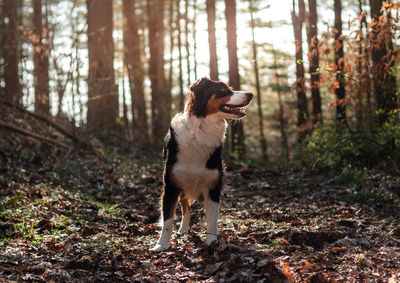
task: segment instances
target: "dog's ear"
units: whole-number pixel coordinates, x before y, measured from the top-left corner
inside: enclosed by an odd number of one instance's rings
[[[207,91],[208,86],[211,81],[207,78],[203,78],[196,81],[191,85],[189,86],[189,90],[187,104],[187,110],[190,114],[194,114],[198,117],[205,117],[207,104],[208,100]]]
[[[210,81],[208,78],[204,77],[203,78],[196,80],[193,84],[189,86],[189,90],[193,92],[198,93],[202,91],[206,88]]]

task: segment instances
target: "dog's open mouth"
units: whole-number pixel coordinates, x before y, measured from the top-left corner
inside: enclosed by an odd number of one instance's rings
[[[233,114],[239,117],[243,117],[246,116],[245,109],[248,104],[249,103],[245,103],[245,104],[236,105],[226,104],[221,105],[220,108],[221,111],[229,114]]]

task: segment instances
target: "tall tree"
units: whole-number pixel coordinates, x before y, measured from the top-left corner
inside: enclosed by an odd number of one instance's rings
[[[186,59],[187,65],[186,63],[187,71],[187,75],[188,85],[192,83],[191,80],[190,52],[189,35],[189,21],[190,23],[189,14],[189,0],[185,0],[185,39],[186,55]]]
[[[33,0],[33,21],[34,29],[33,48],[34,70],[34,77],[35,99],[35,111],[40,112],[45,114],[49,114],[50,110],[49,93],[49,54],[50,50],[49,45],[48,30],[43,26],[42,1],[40,0]]]
[[[307,34],[308,40],[309,52],[308,54],[310,65],[311,86],[312,102],[313,109],[312,110],[312,120],[313,124],[315,124],[322,121],[321,97],[320,94],[320,76],[317,70],[319,67],[319,43],[318,39],[317,18],[317,4],[316,0],[308,0],[309,11],[308,30]]]
[[[179,111],[183,111],[184,107],[184,100],[183,79],[182,53],[181,26],[180,22],[181,18],[180,5],[180,0],[177,0],[177,9],[176,24],[178,43],[177,41],[179,58],[178,57],[179,65],[179,87],[180,91],[179,96]]]
[[[15,102],[19,102],[22,96],[22,92],[19,77],[18,67],[19,57],[19,47],[17,35],[18,18],[17,13],[18,5],[18,1],[12,0],[3,0],[2,15],[2,22],[3,34],[2,51],[4,58],[4,63],[5,99]]]
[[[174,33],[175,29],[174,24],[174,18],[175,4],[174,6],[175,0],[169,0],[168,4],[169,6],[169,16],[168,20],[169,30],[169,50],[170,56],[169,60],[168,81],[168,93],[172,93],[173,78],[174,70],[174,64],[173,55],[175,44],[175,40]],[[167,96],[168,100],[167,102],[166,100],[166,106],[168,107],[168,111],[166,112],[170,113],[171,111],[172,95]]]
[[[296,49],[296,89],[297,97],[298,119],[297,124],[298,136],[298,140],[301,141],[304,137],[307,132],[307,123],[309,115],[307,103],[307,99],[305,89],[305,81],[304,72],[302,40],[302,35],[303,25],[305,18],[305,5],[304,0],[298,0],[298,14],[296,13],[296,9],[295,0],[293,0],[292,5],[292,21],[294,32],[295,41]]]
[[[250,0],[249,5],[250,16],[251,20],[250,25],[251,23],[252,41],[252,46],[254,66],[255,78],[256,83],[257,101],[257,105],[259,124],[259,139],[261,147],[262,153],[262,157],[264,160],[268,160],[267,147],[267,141],[264,134],[264,122],[262,110],[261,95],[261,90],[259,78],[258,58],[257,55],[257,47],[255,39],[255,35],[254,31],[255,29],[254,12],[255,8],[253,5],[253,0]]]
[[[123,33],[124,39],[124,60],[127,66],[131,97],[133,129],[134,138],[139,142],[143,143],[148,141],[147,115],[146,112],[144,88],[144,75],[142,53],[141,41],[138,30],[136,7],[135,8],[136,1],[132,0],[123,0],[124,29]]]
[[[382,0],[370,0],[370,4],[372,21],[371,23],[372,29],[371,38],[373,69],[372,67],[373,81],[377,105],[379,112],[379,123],[382,125],[387,120],[389,112],[398,107],[396,95],[396,78],[390,70],[390,68],[394,66],[394,60],[392,60],[393,50],[392,35],[387,33],[392,33],[390,14],[386,16],[387,21],[385,23],[382,8]]]
[[[209,42],[210,64],[210,78],[213,80],[218,80],[218,64],[216,48],[215,22],[215,0],[206,0],[206,7],[208,23],[208,38]]]
[[[271,67],[274,71],[274,77],[275,83],[270,84],[271,88],[277,92],[279,108],[278,113],[278,121],[279,125],[278,125],[281,136],[281,154],[284,159],[289,161],[289,153],[288,136],[287,131],[288,133],[288,124],[287,120],[285,116],[284,107],[284,102],[282,98],[282,93],[290,89],[290,86],[282,82],[283,78],[286,82],[287,78],[287,74],[283,75],[279,74],[279,69],[283,68],[287,69],[287,66],[278,63],[278,51],[272,45],[273,63]]]
[[[167,116],[165,104],[166,88],[166,83],[164,69],[164,22],[164,12],[165,0],[147,0],[147,18],[149,34],[148,38],[149,42],[150,57],[149,64],[149,75],[151,83],[152,97],[151,105],[153,144],[157,146],[161,145],[164,136],[169,123]]]
[[[336,78],[338,85],[335,90],[336,96],[336,119],[339,123],[346,120],[346,107],[345,98],[346,94],[345,89],[344,66],[344,54],[342,28],[342,21],[341,17],[342,9],[341,0],[334,0],[335,22],[335,28],[334,32],[335,36],[335,62],[337,70],[336,71]]]
[[[197,65],[198,67],[197,56],[197,35],[196,31],[197,31],[196,25],[197,15],[197,0],[193,0],[193,41],[193,61],[194,65],[193,67],[195,80],[196,79],[198,78]]]
[[[225,7],[227,38],[228,49],[229,69],[229,83],[235,91],[240,89],[240,79],[238,67],[237,46],[236,18],[236,0],[225,0]],[[235,157],[240,158],[244,158],[245,152],[244,141],[245,139],[242,119],[234,123],[231,123],[231,152]]]
[[[87,0],[88,47],[89,55],[89,75],[88,79],[89,93],[87,120],[87,124],[90,129],[96,129],[108,131],[115,128],[118,114],[118,94],[115,82],[113,63],[114,59],[114,47],[112,35],[113,29],[113,9],[112,0]]]

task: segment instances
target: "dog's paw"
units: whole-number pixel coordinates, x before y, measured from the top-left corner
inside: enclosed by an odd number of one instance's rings
[[[151,249],[151,251],[156,252],[161,252],[166,250],[170,247],[168,246],[164,246],[158,243]]]
[[[206,240],[206,244],[209,245],[210,245],[214,242],[217,241],[217,236],[212,234],[207,234]]]

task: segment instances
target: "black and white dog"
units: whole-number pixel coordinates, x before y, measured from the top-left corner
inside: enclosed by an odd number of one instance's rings
[[[182,221],[178,233],[183,234],[189,230],[191,200],[204,200],[207,226],[206,243],[209,244],[217,239],[217,223],[219,211],[220,194],[223,186],[223,167],[221,154],[223,142],[227,125],[225,119],[242,119],[245,115],[244,107],[248,105],[252,99],[253,94],[240,91],[234,91],[225,83],[202,78],[191,85],[187,98],[184,112],[176,114],[172,120],[170,128],[165,140],[164,153],[164,170],[163,175],[164,189],[161,201],[162,213],[162,230],[161,235],[153,250],[160,251],[168,249],[173,227],[173,216],[179,199],[182,211]]]

